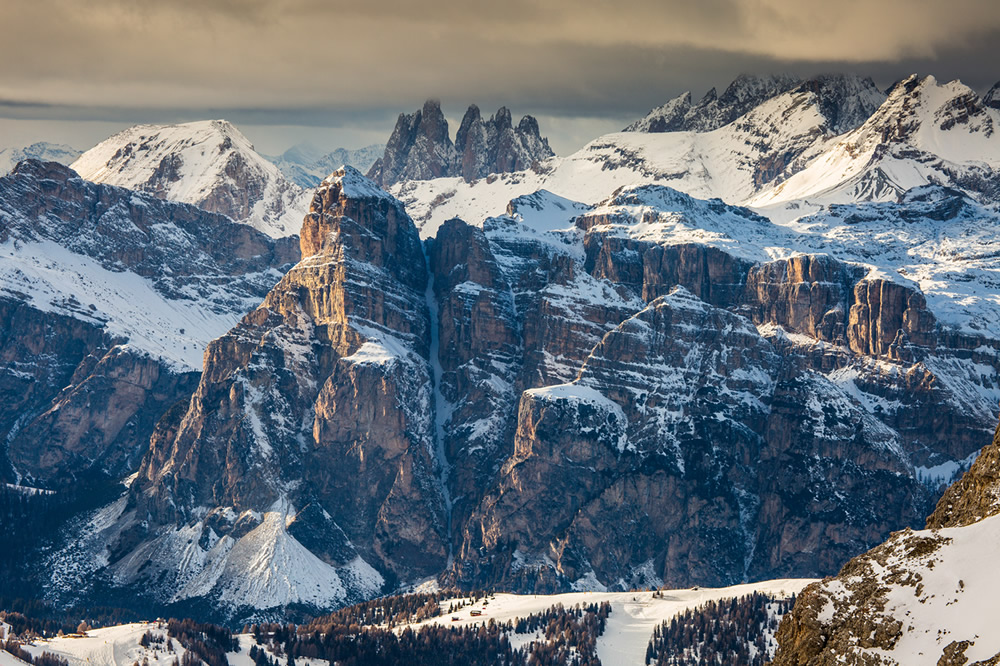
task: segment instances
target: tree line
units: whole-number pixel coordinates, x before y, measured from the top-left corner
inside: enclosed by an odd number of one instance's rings
[[[779,599],[757,592],[742,597],[708,602],[694,609],[689,609],[654,628],[654,633],[647,647],[645,661],[646,665],[667,666],[696,666],[709,665],[744,666],[763,666],[769,658],[768,634],[773,635],[781,618],[794,604],[795,598]]]

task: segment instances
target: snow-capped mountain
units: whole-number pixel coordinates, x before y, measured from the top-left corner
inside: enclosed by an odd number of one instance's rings
[[[828,575],[899,527],[920,525],[944,486],[969,465],[997,418],[1000,384],[1000,218],[990,196],[995,110],[962,85],[904,80],[884,100],[868,80],[833,76],[806,81],[739,82],[703,106],[704,126],[684,131],[615,133],[599,138],[574,155],[518,164],[505,109],[485,121],[471,108],[454,145],[436,103],[401,118],[374,175],[394,183],[388,193],[350,166],[320,183],[300,232],[301,261],[207,346],[201,377],[188,377],[188,397],[161,411],[146,454],[125,496],[75,523],[74,539],[45,560],[52,601],[73,604],[107,588],[156,606],[204,604],[230,619],[346,603],[433,576],[461,587],[548,591],[723,584],[771,577]],[[219,305],[189,267],[144,263],[159,243],[120,200],[92,226],[134,240],[122,265],[162,275],[156,284]],[[911,166],[917,176],[893,190],[849,189],[815,165],[848,151],[846,139],[859,150],[847,176]],[[128,169],[134,154],[163,149],[158,164],[173,164],[167,144],[134,141],[106,160]],[[101,258],[109,237],[62,233],[67,250]],[[76,191],[66,191],[46,208],[78,216]],[[486,162],[518,171],[480,176]],[[29,282],[20,300],[45,292]],[[801,184],[830,176],[820,190]],[[175,150],[202,152],[178,140]]]
[[[692,104],[691,92],[686,92],[662,105],[628,127],[623,131],[647,132],[710,131],[726,125],[765,101],[796,86],[801,80],[791,75],[764,76],[741,75],[728,86],[720,97],[714,87],[695,105]]]
[[[729,203],[741,203],[772,187],[806,165],[836,135],[832,124],[842,122],[839,111],[850,112],[848,102],[837,102],[839,87],[832,85],[796,88],[765,100],[734,121],[710,131],[644,132],[622,132],[602,136],[571,156],[546,160],[538,169],[498,175],[486,181],[469,182],[453,178],[408,181],[390,188],[402,200],[426,234],[432,235],[439,224],[453,215],[472,220],[501,213],[510,199],[543,189],[572,200],[593,204],[611,195],[619,187],[645,183],[663,184],[701,198],[718,197]]]
[[[83,152],[64,144],[56,144],[45,142],[37,142],[30,145],[21,147],[9,147],[0,149],[0,176],[8,174],[18,162],[28,159],[34,159],[42,161],[50,161],[68,165],[78,158]]]
[[[618,187],[644,183],[662,184],[700,198],[719,198],[733,205],[750,205],[774,220],[788,221],[829,204],[862,201],[896,201],[908,189],[932,183],[955,187],[987,205],[1000,200],[995,173],[1000,147],[994,127],[1000,120],[1000,112],[958,81],[940,85],[933,77],[911,77],[895,85],[885,100],[869,81],[849,76],[825,76],[806,82],[761,102],[735,120],[711,131],[625,132],[603,135],[569,157],[548,159],[541,167],[471,183],[451,177],[403,182],[389,189],[404,202],[425,235],[432,235],[441,222],[456,215],[473,221],[501,213],[509,200],[542,189],[572,200],[593,204],[611,195]],[[839,131],[863,120],[861,125],[845,133]]]
[[[364,172],[371,168],[375,161],[384,155],[384,145],[376,144],[353,150],[340,148],[324,153],[312,145],[303,143],[290,148],[279,156],[267,158],[279,168],[287,179],[303,188],[314,188],[328,175],[342,166],[350,166]]]
[[[242,607],[337,604],[445,570],[445,580],[464,586],[500,585],[518,590],[615,589],[654,585],[721,584],[773,575],[824,575],[901,525],[917,525],[945,483],[966,465],[995,418],[1000,389],[995,289],[997,214],[959,193],[935,187],[916,191],[899,204],[869,203],[840,207],[783,227],[751,211],[654,185],[628,187],[595,206],[540,192],[510,202],[507,214],[474,226],[454,219],[441,226],[424,259],[416,229],[398,201],[349,168],[323,182],[301,233],[303,260],[267,295],[262,306],[209,346],[204,375],[191,403],[165,418],[128,496],[81,524],[82,536],[51,561],[57,597],[65,601],[89,588],[79,580],[108,579],[159,604],[204,599],[233,618]],[[968,239],[964,251],[942,251],[951,236]],[[943,295],[960,287],[966,293],[958,309]],[[252,568],[266,584],[250,586],[243,575]]]
[[[5,437],[3,476],[51,488],[96,473],[118,479],[132,471],[146,447],[153,426],[167,407],[189,395],[201,367],[205,347],[253,307],[298,256],[291,240],[274,240],[246,226],[189,205],[165,202],[147,194],[87,182],[57,163],[28,160],[0,180],[0,302],[4,324],[0,339],[2,407],[0,411],[0,431]]]
[[[1000,110],[991,107],[972,90],[958,81],[940,84],[932,76],[920,77],[914,75],[896,84],[889,93],[888,98],[862,126],[830,141],[801,169],[782,182],[745,200],[751,206],[766,206],[777,203],[807,201],[811,203],[847,203],[859,201],[896,201],[907,189],[931,183],[942,184],[958,188],[985,202],[996,202],[1000,196],[996,175],[1000,160]]]
[[[138,125],[118,133],[81,155],[71,166],[85,179],[150,193],[162,199],[192,204],[211,212],[221,213],[276,238],[297,234],[311,195],[284,177],[276,166],[255,152],[252,143],[234,126],[222,119],[173,125]]]

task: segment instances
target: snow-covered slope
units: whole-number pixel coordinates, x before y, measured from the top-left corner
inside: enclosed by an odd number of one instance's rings
[[[151,666],[169,666],[176,660],[182,660],[186,651],[176,638],[167,638],[167,632],[160,624],[153,622],[140,622],[89,630],[85,635],[75,634],[27,643],[21,646],[35,658],[47,652],[67,660],[71,666],[128,666],[134,663],[147,663]],[[158,639],[163,639],[164,643],[153,643],[148,647],[141,646],[140,641],[146,632]]]
[[[707,133],[690,131],[658,133],[624,132],[602,136],[569,157],[549,159],[538,170],[499,175],[472,183],[453,178],[404,182],[391,189],[403,201],[425,235],[432,235],[443,221],[455,215],[473,223],[502,212],[510,199],[544,188],[559,196],[591,204],[610,196],[618,187],[647,183],[662,184],[703,199],[718,197],[729,203],[740,203],[804,165],[825,141],[834,136],[820,106],[820,97],[810,90],[785,92],[764,102],[733,122]]]
[[[38,142],[28,146],[18,147],[9,147],[0,149],[0,176],[5,175],[11,171],[17,163],[25,159],[35,159],[43,161],[52,161],[68,165],[78,158],[83,152],[64,144],[56,144],[44,142]]]
[[[960,82],[939,83],[932,76],[920,77],[914,75],[895,85],[885,103],[861,127],[829,142],[808,166],[775,187],[744,200],[751,205],[760,206],[802,200],[819,203],[846,203],[858,201],[895,201],[905,190],[930,183],[953,185],[994,202],[998,195],[995,174],[1000,162],[1000,110],[988,106],[969,88]]]
[[[782,626],[778,636],[787,655],[774,662],[780,664],[804,663],[797,652],[809,652],[805,639],[815,631],[822,631],[825,640],[814,645],[826,660],[808,663],[861,663],[887,666],[935,664],[995,663],[1000,656],[1000,634],[996,630],[996,601],[1000,596],[1000,580],[995,565],[1000,543],[1000,516],[992,516],[972,525],[935,530],[897,532],[883,545],[849,563],[837,578],[827,580],[801,595],[788,626]]]
[[[282,270],[298,258],[293,239],[276,241],[222,217],[185,205],[160,201],[150,195],[84,182],[69,169],[51,163],[23,162],[12,174],[0,179],[0,295],[20,300],[41,311],[63,314],[92,323],[138,350],[162,359],[179,370],[200,370],[205,346],[233,326],[280,279]]]
[[[275,237],[297,234],[312,195],[286,179],[276,166],[256,153],[251,143],[235,126],[221,119],[173,125],[138,125],[118,133],[81,155],[71,166],[85,179],[151,193],[161,198],[196,205],[208,211],[221,213]]]
[[[597,640],[597,654],[604,666],[632,666],[643,663],[646,649],[655,627],[688,609],[693,609],[709,601],[736,598],[758,592],[784,599],[798,593],[814,580],[808,579],[783,579],[719,588],[695,588],[679,590],[664,590],[655,597],[653,591],[609,592],[580,592],[552,595],[527,595],[497,594],[464,607],[452,614],[447,613],[448,606],[462,598],[446,599],[441,602],[442,614],[424,622],[405,625],[414,629],[430,624],[459,627],[485,625],[490,621],[500,623],[543,612],[561,603],[566,609],[579,604],[598,604],[609,601],[612,608],[605,631]],[[481,611],[482,615],[474,617],[470,613],[475,610]]]
[[[818,78],[764,100],[733,121],[710,131],[621,132],[602,136],[569,157],[551,159],[533,170],[501,175],[469,184],[455,178],[403,182],[391,188],[404,202],[425,236],[432,236],[442,221],[455,215],[473,223],[502,212],[509,200],[542,189],[571,200],[594,204],[610,196],[618,187],[647,183],[665,185],[703,199],[719,198],[731,204],[752,206],[775,221],[789,221],[833,203],[898,200],[906,190],[932,183],[952,186],[987,204],[1000,200],[1000,190],[995,173],[1000,163],[1000,111],[957,80],[943,85],[931,77],[911,77],[897,84],[873,114],[882,96],[869,82],[844,76]],[[673,100],[663,114],[678,113],[685,100]]]

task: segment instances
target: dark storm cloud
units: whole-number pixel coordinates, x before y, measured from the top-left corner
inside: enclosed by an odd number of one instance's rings
[[[913,71],[962,80],[981,89],[1000,77],[1000,13],[994,0],[884,0],[878,2],[811,0],[576,0],[572,1],[388,0],[355,1],[305,0],[15,0],[7,5],[0,27],[0,101],[0,113],[8,117],[74,117],[166,120],[223,115],[232,119],[251,118],[256,124],[390,123],[398,111],[415,108],[429,95],[457,107],[474,101],[487,110],[505,103],[516,111],[558,116],[617,117],[636,115],[687,89],[700,96],[710,86],[723,86],[738,73],[852,71],[871,75],[883,85]]]

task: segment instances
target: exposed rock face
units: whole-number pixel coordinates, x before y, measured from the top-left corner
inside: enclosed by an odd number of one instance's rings
[[[799,597],[792,612],[783,621],[776,635],[779,645],[774,665],[851,663],[893,665],[915,663],[960,664],[994,664],[1000,662],[1000,643],[990,631],[983,610],[1000,588],[994,569],[986,564],[992,560],[996,536],[1000,528],[1000,482],[997,475],[1000,428],[991,445],[986,446],[971,469],[945,493],[934,513],[927,520],[927,532],[895,532],[885,543],[847,563],[836,577],[808,586]]]
[[[846,265],[825,255],[802,255],[755,266],[748,273],[745,296],[746,307],[753,321],[774,323],[788,330],[805,334],[819,340],[841,344],[845,343],[846,312],[849,307],[854,312],[851,299],[852,285],[857,284],[856,289],[868,292],[867,282],[859,282],[866,272],[862,269]],[[855,349],[863,354],[869,350]],[[858,340],[863,337],[860,330]]]
[[[511,113],[503,106],[489,120],[483,121],[477,106],[471,105],[464,116],[456,137],[455,147],[458,154],[461,175],[468,182],[496,173],[507,173],[525,170],[537,161],[550,157],[554,154],[549,147],[547,140],[541,137],[536,119],[531,116],[523,116],[516,129],[512,126]]]
[[[794,88],[801,80],[789,75],[761,76],[741,75],[728,86],[720,97],[714,87],[696,104],[692,106],[691,95],[687,92],[652,111],[644,118],[629,126],[623,131],[652,132],[691,131],[703,132],[714,130],[735,120],[766,100]]]
[[[871,78],[862,78],[856,75],[843,74],[822,75],[804,82],[797,87],[795,91],[813,93],[818,99],[820,111],[827,120],[829,129],[835,134],[841,134],[859,127],[871,116],[886,99],[886,95],[879,90]]]
[[[504,107],[484,122],[476,105],[470,106],[462,120],[454,145],[450,138],[447,124],[438,101],[428,100],[422,109],[412,114],[401,114],[386,147],[384,156],[376,161],[368,173],[369,178],[386,187],[404,180],[422,180],[450,176],[462,176],[467,182],[498,173],[508,173],[527,169],[538,161],[554,156],[546,140],[540,136],[537,120],[525,115],[514,129],[509,111]]]
[[[966,391],[952,374],[979,353],[995,362],[984,339],[961,341],[940,327],[916,289],[868,276],[868,270],[824,255],[801,255],[760,264],[698,242],[663,244],[654,241],[660,224],[686,238],[696,234],[686,224],[716,230],[761,228],[761,238],[774,238],[751,212],[639,188],[616,195],[619,208],[603,205],[574,219],[585,253],[541,274],[533,241],[510,242],[517,224],[500,218],[486,223],[486,236],[500,265],[516,267],[535,280],[534,292],[546,292],[540,277],[551,280],[583,268],[627,299],[652,300],[683,287],[604,335],[575,375],[541,362],[542,374],[525,373],[512,455],[501,467],[498,486],[490,490],[467,522],[452,579],[464,584],[552,590],[598,582],[611,586],[723,582],[830,571],[866,545],[876,543],[895,526],[919,524],[936,490],[917,481],[917,467],[966,458],[982,435],[982,418],[961,407]],[[675,447],[673,458],[640,447],[643,429]],[[511,202],[510,213],[529,219],[541,199],[536,195]],[[709,312],[700,319],[648,317],[647,311]],[[603,300],[576,287],[583,301],[572,310],[583,313]],[[562,334],[546,346],[565,350],[585,340]],[[525,368],[531,367],[530,317],[524,319]],[[672,384],[670,377],[688,367],[693,374]],[[715,359],[719,368],[701,366],[695,359]],[[734,356],[734,350],[759,350],[757,356]],[[560,332],[554,315],[543,329]],[[661,343],[643,342],[637,328]],[[756,415],[739,411],[753,404],[760,410]],[[612,433],[609,422],[626,424]]]
[[[999,425],[991,444],[983,448],[970,469],[944,493],[933,513],[927,519],[927,529],[934,529],[966,526],[1000,513],[1000,427]]]
[[[455,531],[478,501],[483,488],[492,482],[500,462],[508,456],[516,415],[512,407],[517,402],[518,378],[523,361],[521,327],[512,292],[482,230],[455,219],[444,224],[431,246],[429,257],[438,309],[439,345],[437,352],[442,372],[440,379],[441,395],[448,403],[440,406],[448,415],[441,432],[444,451],[450,464],[449,486],[455,502],[453,523]]]
[[[4,323],[0,345],[0,392],[3,396],[3,407],[0,411],[0,434],[7,443],[3,463],[3,480],[31,486],[59,489],[79,489],[125,477],[137,468],[157,419],[169,406],[189,393],[197,383],[197,373],[176,373],[159,360],[128,349],[96,325],[68,316],[41,311],[19,300],[0,298],[0,318]]]
[[[303,259],[252,313],[210,345],[195,396],[162,418],[130,495],[101,519],[80,552],[107,555],[106,578],[165,603],[202,599],[231,616],[244,616],[238,607],[329,606],[444,571],[444,583],[524,590],[736,583],[749,579],[826,574],[901,526],[920,524],[950,470],[977,449],[987,420],[995,420],[997,340],[933,318],[918,287],[836,257],[853,256],[848,233],[872,256],[884,247],[866,239],[866,229],[953,233],[923,215],[964,216],[971,210],[948,199],[847,207],[810,221],[819,227],[850,216],[814,246],[751,211],[653,186],[625,187],[597,207],[575,203],[543,191],[511,201],[507,215],[485,220],[480,228],[452,218],[424,248],[400,203],[350,169],[321,186],[300,234]],[[247,583],[247,561],[267,584]]]
[[[166,409],[189,395],[197,381],[204,338],[218,334],[212,327],[236,319],[273,285],[298,253],[289,241],[275,241],[248,227],[191,206],[172,204],[123,189],[88,183],[60,164],[25,161],[0,182],[0,289],[2,293],[2,391],[6,397],[0,418],[0,432],[5,436],[4,480],[61,489],[118,480],[136,470],[155,424]],[[172,327],[187,326],[187,310],[196,308],[203,323],[218,318],[203,331],[146,330],[157,318],[141,311],[162,308]],[[148,300],[140,305],[103,282],[123,278]],[[160,345],[160,336],[172,339],[168,346]]]
[[[303,258],[241,323],[208,347],[202,380],[185,413],[177,412],[157,435],[130,494],[126,511],[114,531],[112,571],[121,584],[142,584],[158,602],[206,596],[229,608],[282,606],[295,602],[323,606],[371,596],[388,580],[411,580],[440,571],[448,555],[445,505],[434,460],[434,396],[429,354],[428,276],[415,227],[399,203],[349,168],[334,174],[318,189],[300,235]],[[243,563],[249,556],[269,582],[266,588],[245,590]],[[169,552],[192,535],[198,544],[193,566],[177,561]]]
[[[821,378],[780,358],[779,350],[746,319],[709,305],[682,289],[656,301],[605,336],[587,359],[574,383],[526,391],[521,401],[514,455],[503,465],[499,488],[490,492],[469,521],[455,574],[461,581],[555,590],[586,577],[624,586],[661,584],[684,585],[695,580],[721,584],[780,571],[801,573],[817,566],[830,569],[862,543],[870,542],[920,506],[923,493],[914,481],[904,482],[905,462],[878,453],[887,445],[885,428],[861,410],[844,405],[836,418],[812,412],[805,403],[831,404],[839,392]],[[828,510],[840,515],[817,534],[816,516]],[[838,488],[851,487],[849,504],[838,498]],[[887,505],[901,513],[885,518]],[[724,449],[710,443],[726,441]]]
[[[983,100],[984,105],[995,109],[1000,108],[1000,82],[998,82],[984,95]]]
[[[387,143],[383,157],[377,160],[368,172],[368,177],[380,185],[387,186],[405,179],[422,180],[453,175],[456,158],[456,152],[449,135],[447,122],[437,100],[427,100],[422,109],[412,114],[400,114],[395,127]]]

